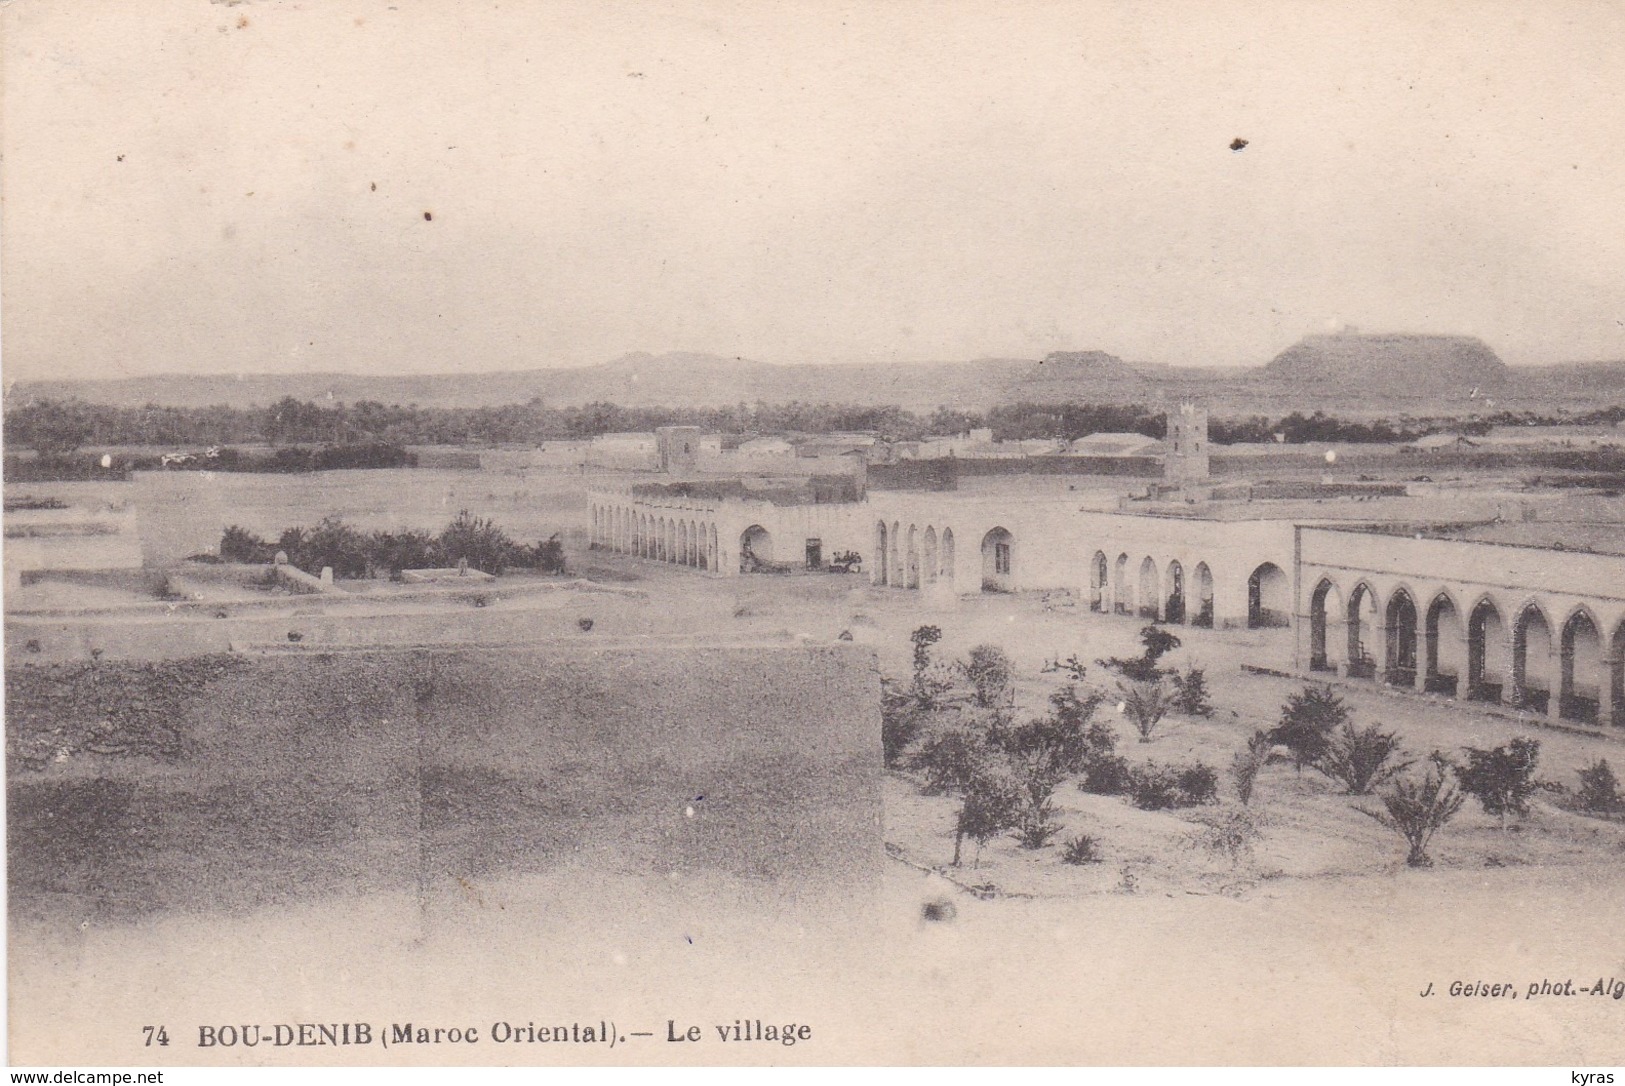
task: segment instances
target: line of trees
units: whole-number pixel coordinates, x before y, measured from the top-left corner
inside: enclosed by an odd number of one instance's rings
[[[287,397],[266,408],[145,406],[123,407],[72,400],[41,399],[10,405],[4,413],[6,450],[33,449],[43,456],[66,455],[84,446],[191,446],[266,443],[274,445],[376,443],[402,445],[536,444],[672,425],[696,425],[722,433],[863,431],[897,441],[990,427],[996,439],[1077,438],[1100,432],[1133,432],[1159,438],[1166,436],[1166,415],[1141,405],[1016,403],[981,412],[944,408],[922,415],[899,407],[797,402],[704,408],[625,407],[611,402],[552,408],[537,398],[522,404],[471,408],[386,404],[375,401],[323,404]],[[1211,419],[1210,438],[1216,444],[1283,441],[1287,443],[1404,441],[1442,430],[1477,432],[1499,425],[1611,424],[1625,419],[1625,405],[1575,415],[1542,416],[1524,412],[1457,418],[1351,421],[1323,414]]]

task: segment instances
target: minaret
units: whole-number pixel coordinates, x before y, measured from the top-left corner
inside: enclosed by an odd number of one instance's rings
[[[1180,404],[1177,411],[1168,413],[1167,451],[1165,456],[1164,477],[1166,482],[1179,486],[1207,483],[1209,475],[1208,409],[1187,403]]]

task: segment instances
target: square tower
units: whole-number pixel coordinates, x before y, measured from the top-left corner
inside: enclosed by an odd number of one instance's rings
[[[1188,404],[1180,404],[1177,411],[1168,414],[1167,449],[1164,466],[1165,481],[1181,486],[1196,483],[1205,483],[1209,476],[1208,412],[1206,408]]]

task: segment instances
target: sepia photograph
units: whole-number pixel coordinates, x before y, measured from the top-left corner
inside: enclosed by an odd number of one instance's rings
[[[0,375],[3,379],[6,1062],[34,1068],[985,1066],[1608,1069],[1625,1062],[1625,4],[1285,0],[805,0],[0,0]]]

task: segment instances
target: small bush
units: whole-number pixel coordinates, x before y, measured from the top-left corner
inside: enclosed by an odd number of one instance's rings
[[[218,550],[220,558],[227,561],[255,564],[267,563],[273,559],[276,548],[249,531],[236,525],[225,528]]]
[[[1177,778],[1177,788],[1189,801],[1189,805],[1198,805],[1218,802],[1218,774],[1213,768],[1199,762],[1179,770]]]
[[[1316,768],[1331,778],[1343,784],[1350,795],[1366,795],[1377,785],[1384,783],[1410,766],[1412,761],[1395,762],[1395,758],[1402,744],[1395,733],[1385,732],[1376,724],[1358,730],[1346,722],[1328,742],[1326,750],[1316,762]]]
[[[1526,816],[1529,812],[1527,800],[1535,789],[1533,775],[1538,762],[1539,740],[1519,736],[1507,744],[1490,750],[1467,747],[1468,765],[1455,769],[1455,774],[1462,789],[1479,800],[1486,813],[1499,816],[1504,826],[1508,815]]]
[[[1304,766],[1315,764],[1327,751],[1333,731],[1349,721],[1351,713],[1340,697],[1328,686],[1307,685],[1301,692],[1291,695],[1283,707],[1280,723],[1269,734],[1271,741],[1287,747],[1291,753],[1296,767],[1300,773]]]
[[[1211,717],[1214,711],[1210,700],[1205,678],[1205,669],[1192,666],[1187,668],[1184,674],[1176,674],[1172,676],[1174,710],[1189,716]]]
[[[1217,802],[1217,773],[1200,762],[1190,766],[1165,766],[1149,761],[1141,765],[1132,767],[1128,770],[1127,793],[1133,805],[1145,810],[1161,810],[1193,807],[1205,803]]]
[[[1102,862],[1104,857],[1098,840],[1089,834],[1078,834],[1065,842],[1061,852],[1062,861],[1069,864],[1078,865],[1098,863]]]
[[[971,686],[975,703],[981,709],[997,709],[1006,707],[1011,702],[1013,666],[1007,654],[998,646],[983,644],[971,649],[965,661],[961,662],[960,669]]]
[[[1126,759],[1114,754],[1107,753],[1090,760],[1085,767],[1078,787],[1084,792],[1101,795],[1122,795],[1128,792],[1130,785],[1130,767]]]
[[[1021,790],[1001,760],[984,756],[975,760],[967,779],[955,824],[955,842],[952,865],[956,867],[961,865],[963,841],[968,837],[976,843],[977,851],[973,866],[979,865],[980,851],[993,837],[1017,827],[1024,802]]]
[[[1399,778],[1380,796],[1384,809],[1380,811],[1358,808],[1363,813],[1400,834],[1408,844],[1406,863],[1414,867],[1428,867],[1433,863],[1426,853],[1426,847],[1434,835],[1454,817],[1464,803],[1464,797],[1446,782],[1447,761],[1436,754],[1422,778]]]
[[[1047,794],[1039,798],[1024,795],[1015,812],[1014,837],[1025,849],[1036,849],[1044,847],[1061,828],[1054,820],[1054,809],[1051,797]]]
[[[1618,779],[1605,759],[1600,759],[1591,765],[1578,771],[1581,784],[1574,797],[1574,806],[1579,810],[1595,814],[1610,815],[1625,813],[1625,797],[1620,794]]]
[[[923,773],[926,779],[926,791],[938,794],[963,790],[968,786],[978,766],[988,754],[986,730],[968,722],[962,713],[939,714],[922,728],[923,734],[911,757],[907,759],[908,766]]]
[[[1202,828],[1192,837],[1192,844],[1211,853],[1227,858],[1233,866],[1251,856],[1255,844],[1261,835],[1262,818],[1246,807],[1231,807],[1220,811],[1196,816]]]
[[[1244,805],[1250,804],[1258,774],[1267,763],[1274,746],[1267,732],[1258,729],[1249,740],[1245,747],[1234,755],[1229,772],[1239,801]]]
[[[1160,679],[1156,681],[1135,681],[1118,687],[1123,696],[1124,712],[1134,727],[1141,743],[1149,743],[1157,725],[1167,714],[1173,703],[1167,688]]]

